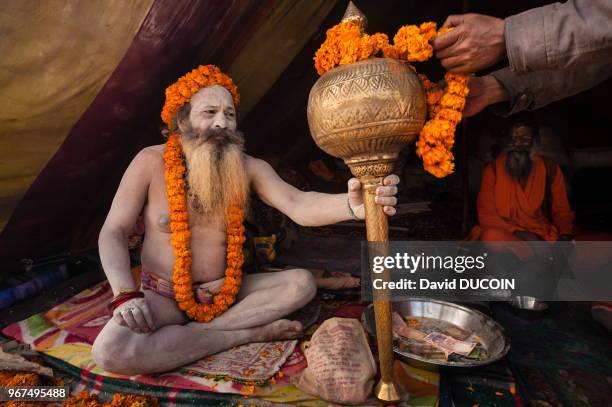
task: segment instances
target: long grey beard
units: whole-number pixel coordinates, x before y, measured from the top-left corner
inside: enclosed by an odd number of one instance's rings
[[[505,168],[509,176],[513,179],[521,181],[526,180],[532,171],[533,163],[530,150],[526,149],[512,149],[507,152],[507,156],[505,164]]]
[[[243,159],[244,138],[241,133],[229,130],[215,131],[209,131],[202,133],[192,133],[184,134],[183,145],[186,155],[188,171],[187,178],[188,188],[188,196],[191,207],[199,214],[206,217],[214,216],[225,212],[229,204],[240,204],[246,211],[246,205],[248,193],[248,184]],[[223,136],[217,140],[216,136]]]

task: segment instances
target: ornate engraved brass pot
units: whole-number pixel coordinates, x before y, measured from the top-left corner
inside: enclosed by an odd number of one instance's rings
[[[375,191],[385,177],[390,174],[401,149],[413,141],[425,122],[427,110],[425,92],[414,70],[407,65],[396,60],[384,58],[373,58],[347,65],[339,66],[325,73],[315,84],[310,92],[307,111],[310,130],[316,144],[327,153],[343,159],[354,175],[361,180],[366,216],[367,241],[388,242],[388,222],[381,206],[375,203]],[[402,390],[395,384],[393,374],[393,355],[391,306],[387,292],[375,291],[374,305],[381,377],[374,394],[383,402],[396,402],[402,399]],[[379,276],[388,279],[386,272]]]
[[[315,84],[311,90],[308,103],[308,120],[312,137],[318,146],[331,155],[344,159],[354,175],[358,177],[365,175],[388,175],[400,150],[407,144],[413,142],[425,121],[427,109],[424,90],[415,72],[408,65],[394,59],[382,58],[371,58],[353,64],[339,66],[325,73]]]

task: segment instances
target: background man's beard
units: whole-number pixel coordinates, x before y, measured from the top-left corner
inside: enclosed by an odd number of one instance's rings
[[[510,177],[516,180],[525,180],[531,173],[533,163],[532,160],[532,153],[530,149],[520,148],[508,150],[505,165],[506,171]]]
[[[182,141],[187,163],[189,191],[189,201],[193,209],[205,218],[212,217],[225,219],[226,209],[231,205],[238,205],[246,211],[248,202],[249,186],[244,157],[244,144],[242,134],[229,130],[210,130],[198,135],[183,135]]]

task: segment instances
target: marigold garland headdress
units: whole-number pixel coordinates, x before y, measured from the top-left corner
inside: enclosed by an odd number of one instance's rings
[[[240,101],[240,96],[236,86],[230,77],[225,74],[215,65],[201,65],[179,78],[174,84],[168,87],[165,92],[166,99],[161,114],[161,118],[166,125],[170,126],[173,117],[184,104],[190,100],[193,95],[203,88],[208,86],[219,85],[224,87],[229,91],[232,96],[234,104],[238,105]]]
[[[424,22],[420,26],[408,25],[401,27],[395,35],[391,44],[387,35],[379,33],[368,35],[363,32],[364,22],[358,18],[345,18],[342,22],[327,30],[326,39],[314,56],[315,67],[320,76],[337,66],[354,63],[372,57],[381,56],[411,62],[424,62],[433,56],[433,50],[428,41],[435,36],[449,31],[451,29],[442,29],[438,31],[435,22]],[[454,166],[451,149],[454,143],[455,128],[462,118],[462,113],[469,90],[467,86],[468,75],[446,73],[443,85],[439,86],[429,81],[425,75],[418,75],[427,94],[428,119],[420,133],[419,139],[416,144],[416,154],[422,157],[425,170],[437,177],[443,177],[453,172]]]
[[[191,237],[186,190],[188,186],[186,176],[187,170],[179,133],[173,132],[169,136],[164,153],[166,192],[169,208],[170,226],[171,232],[170,241],[175,257],[175,263],[173,269],[173,278],[175,298],[180,309],[184,311],[189,318],[202,322],[208,322],[224,312],[234,303],[241,286],[242,276],[241,268],[243,263],[242,245],[245,240],[245,229],[243,225],[244,213],[242,208],[236,205],[229,206],[226,214],[227,234],[226,265],[225,278],[219,293],[214,296],[211,304],[198,303],[195,299],[191,269],[192,257],[190,241]],[[175,83],[166,89],[166,101],[162,113],[162,119],[169,127],[175,114],[193,95],[206,86],[219,85],[224,86],[231,94],[235,105],[239,104],[239,96],[234,82],[217,67],[212,64],[198,67],[182,77]]]

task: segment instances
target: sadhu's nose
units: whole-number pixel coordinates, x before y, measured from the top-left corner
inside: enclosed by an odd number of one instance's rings
[[[226,129],[227,127],[227,121],[223,112],[219,112],[215,115],[212,127],[216,129]]]

